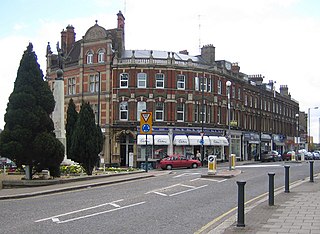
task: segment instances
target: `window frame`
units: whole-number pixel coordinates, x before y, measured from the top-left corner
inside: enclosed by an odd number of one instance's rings
[[[87,54],[86,59],[87,57],[87,64],[93,64],[93,55],[94,55],[92,51],[89,51]]]
[[[140,101],[138,102],[137,103],[137,121],[140,121],[141,112],[145,111],[146,109],[146,102],[144,101]]]
[[[68,78],[68,95],[72,95],[76,94],[76,84],[75,77],[71,77],[73,78]]]
[[[128,102],[126,101],[122,101],[124,102],[120,102],[119,107],[119,120],[122,121],[128,121]],[[126,118],[122,118],[122,114],[125,114],[126,116]],[[125,107],[125,109],[122,109],[122,107]]]
[[[120,80],[119,87],[122,88],[128,88],[129,80],[129,73],[121,73],[120,76]],[[126,85],[121,85],[125,83],[126,83]]]
[[[139,72],[138,74],[137,72],[137,88],[146,88],[147,86],[147,74],[143,72]]]
[[[180,90],[185,90],[186,76],[182,74],[178,74],[177,77],[177,89]],[[183,79],[183,81],[180,80]]]
[[[90,75],[89,78],[89,92],[91,93],[95,93],[99,91],[99,75],[97,74],[93,74],[95,75]]]
[[[98,63],[104,63],[105,61],[105,53],[103,49],[102,49],[98,51]]]
[[[155,80],[156,88],[162,88],[163,90],[164,86],[165,78],[164,73],[156,73],[155,76]],[[162,85],[157,85],[160,83],[162,83]],[[158,76],[161,75],[162,75],[162,77]],[[162,82],[161,80],[162,78]]]
[[[155,105],[155,121],[164,121],[164,103],[162,102],[156,102]],[[158,114],[162,115],[161,116],[161,118],[158,118]],[[160,110],[159,107],[162,107]],[[161,106],[158,105],[162,104],[161,105]]]
[[[183,103],[177,103],[177,122],[184,122],[185,120],[185,104]],[[183,117],[179,119],[179,116]]]

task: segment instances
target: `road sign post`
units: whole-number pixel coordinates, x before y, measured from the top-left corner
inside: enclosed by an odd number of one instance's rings
[[[148,155],[147,150],[148,134],[152,134],[152,112],[141,112],[140,117],[140,134],[145,134],[146,136],[146,143],[145,160],[145,169],[147,173],[148,171]]]

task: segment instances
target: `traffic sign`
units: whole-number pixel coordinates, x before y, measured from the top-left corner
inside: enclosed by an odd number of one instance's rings
[[[152,112],[141,112],[140,117],[140,134],[152,134]]]

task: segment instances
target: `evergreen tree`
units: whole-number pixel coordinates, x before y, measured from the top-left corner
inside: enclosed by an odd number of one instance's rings
[[[70,150],[72,138],[72,135],[74,131],[77,119],[78,119],[78,112],[76,111],[76,107],[72,99],[71,98],[68,104],[67,114],[66,125],[66,147],[67,157],[72,160],[75,160],[75,156],[73,155],[71,150]]]
[[[27,165],[31,168],[36,168],[39,170],[47,168],[57,168],[63,160],[63,152],[61,156],[61,144],[54,136],[54,127],[53,122],[50,116],[54,109],[55,103],[53,95],[47,83],[43,79],[43,74],[37,61],[37,57],[30,42],[22,57],[15,82],[13,92],[11,93],[4,118],[5,122],[5,126],[0,139],[0,143],[1,153],[3,157],[7,157],[15,161],[18,166]],[[45,151],[41,150],[40,142],[42,146],[50,145],[54,147]],[[30,169],[30,179],[32,171]],[[55,175],[58,173],[51,172]]]
[[[98,154],[101,152],[102,148],[102,144],[101,144],[103,140],[101,130],[95,123],[95,117],[92,109],[89,103],[83,103],[81,107],[74,131],[72,136],[71,153],[75,158],[74,160],[79,163],[85,170],[88,175],[92,175],[92,172],[95,165],[97,165],[99,158]]]

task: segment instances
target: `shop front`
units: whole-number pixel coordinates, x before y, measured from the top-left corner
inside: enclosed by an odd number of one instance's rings
[[[226,160],[225,151],[225,146],[226,148],[229,144],[229,143],[226,137],[220,136],[209,136],[210,144],[210,146],[208,146],[208,155],[213,155],[217,156],[217,160],[220,161],[224,161]]]
[[[260,141],[260,137],[258,133],[250,132],[246,132],[243,134],[244,150],[245,154],[245,158],[248,160],[260,160],[260,152],[259,147]]]

